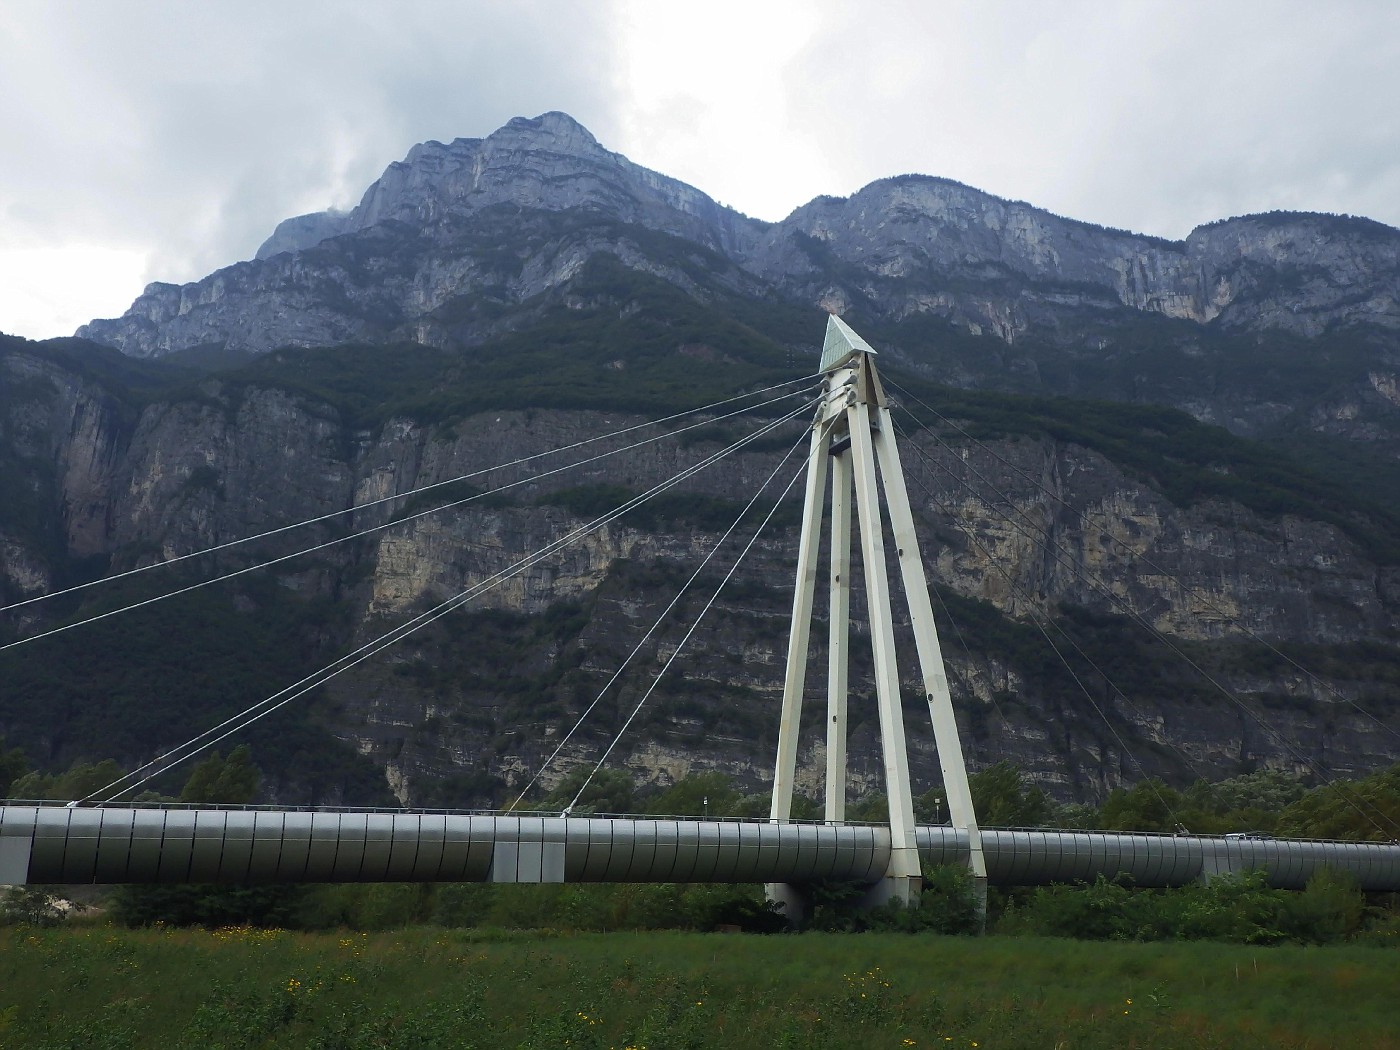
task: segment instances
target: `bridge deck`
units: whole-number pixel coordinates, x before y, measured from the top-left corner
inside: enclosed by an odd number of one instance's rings
[[[877,825],[609,816],[574,817],[427,812],[163,807],[66,808],[39,804],[0,804],[0,884],[477,881],[512,882],[729,882],[798,883],[826,879],[874,883],[886,872],[890,849],[889,828]],[[991,884],[1032,885],[1126,874],[1139,886],[1175,886],[1220,873],[1262,868],[1276,887],[1298,889],[1322,866],[1351,872],[1366,890],[1400,891],[1400,844],[1015,829],[983,829],[982,838]],[[967,835],[945,825],[917,829],[919,852],[930,863],[967,863]]]

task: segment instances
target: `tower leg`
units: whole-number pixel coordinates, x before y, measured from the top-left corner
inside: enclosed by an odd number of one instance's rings
[[[905,593],[909,608],[923,682],[953,826],[967,831],[969,842],[969,871],[977,882],[985,912],[986,868],[948,683],[945,666],[931,608],[928,586],[916,535],[912,514],[888,408],[879,408],[880,427],[873,433],[873,443],[878,457]]]
[[[886,874],[891,897],[909,903],[917,900],[922,881],[915,837],[908,763],[895,650],[889,587],[885,567],[885,553],[872,442],[870,405],[860,401],[849,408],[852,458],[873,653],[889,811],[892,857]]]
[[[829,645],[825,821],[838,824],[845,820],[847,721],[849,658],[849,615],[851,556],[851,468],[849,456],[839,454],[831,457],[832,475],[829,628]]]
[[[810,441],[803,523],[798,555],[797,577],[791,621],[776,766],[770,813],[771,820],[790,820],[797,748],[797,736],[800,719],[814,594],[829,446],[829,428],[818,423],[814,427]]]

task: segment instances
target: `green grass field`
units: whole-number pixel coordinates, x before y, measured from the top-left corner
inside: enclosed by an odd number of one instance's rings
[[[1400,1048],[1400,953],[1375,947],[1253,948],[1212,944],[1093,943],[1020,937],[962,938],[889,934],[744,935],[676,933],[576,934],[416,928],[392,934],[166,929],[134,931],[98,925],[0,929],[0,1048],[198,1047],[437,1048],[941,1047],[1038,1050],[1112,1048]]]

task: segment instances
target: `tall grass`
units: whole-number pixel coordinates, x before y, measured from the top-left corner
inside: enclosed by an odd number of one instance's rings
[[[0,929],[0,1047],[64,1048],[421,1047],[902,1047],[1023,1048],[1344,1047],[1400,1048],[1399,954],[1365,947],[1253,949],[1214,944],[1093,944],[1052,939],[810,934],[767,937],[689,933],[578,934],[412,929],[390,934],[313,934],[237,929],[212,931],[68,926]]]

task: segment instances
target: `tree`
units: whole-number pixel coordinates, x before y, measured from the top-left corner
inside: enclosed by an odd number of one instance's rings
[[[62,920],[63,914],[48,891],[38,886],[16,886],[8,888],[0,898],[0,925],[53,926]]]
[[[1388,769],[1358,781],[1340,782],[1315,789],[1286,808],[1280,816],[1278,830],[1280,834],[1308,837],[1389,841],[1400,837],[1400,763]]]
[[[990,827],[1034,827],[1044,825],[1050,817],[1051,807],[1048,799],[1039,787],[1025,785],[1023,773],[1012,763],[1003,760],[969,777],[969,787],[978,824]]]
[[[18,747],[6,750],[4,737],[0,737],[0,795],[7,797],[18,797],[9,787],[30,771],[30,767],[26,754]]]
[[[684,777],[646,802],[645,812],[656,814],[704,817],[730,816],[740,801],[741,795],[733,786],[732,778],[722,772],[712,771]]]
[[[625,771],[602,769],[593,776],[572,812],[579,815],[597,813],[628,813],[636,811],[635,784],[630,774]],[[587,768],[579,768],[567,775],[539,805],[539,809],[558,812],[569,806],[591,771]]]
[[[187,803],[202,804],[247,805],[255,800],[262,777],[252,762],[250,748],[246,745],[240,745],[225,758],[217,751],[193,770],[181,791],[180,800]]]
[[[913,798],[913,810],[916,821],[921,824],[940,824],[949,819],[945,788],[938,785]]]
[[[1284,897],[1284,926],[1293,939],[1308,943],[1329,943],[1349,938],[1360,929],[1366,911],[1366,899],[1352,874],[1322,867],[1309,878],[1303,891]]]
[[[1170,832],[1175,830],[1181,803],[1180,795],[1159,779],[1151,778],[1133,785],[1130,789],[1115,788],[1105,800],[1100,810],[1099,823],[1102,830],[1137,832]]]
[[[1285,807],[1301,798],[1308,790],[1297,777],[1284,771],[1266,769],[1212,783],[1202,779],[1190,786],[1182,795],[1181,806],[1176,813],[1176,820],[1196,834],[1216,834],[1249,829],[1271,834],[1276,833],[1279,816]]]
[[[66,773],[47,775],[34,771],[17,778],[11,786],[11,797],[39,800],[69,800],[80,799],[97,792],[107,785],[119,779],[125,771],[113,760],[109,759],[95,764],[77,760]]]
[[[1212,785],[1201,782],[1192,789],[1192,793],[1200,789],[1224,811],[1237,810],[1255,810],[1278,811],[1297,801],[1307,793],[1307,788],[1296,775],[1282,770],[1265,769],[1227,779]]]
[[[889,823],[889,817],[888,799],[884,792],[868,794],[847,807],[846,816],[848,820],[875,823]]]

